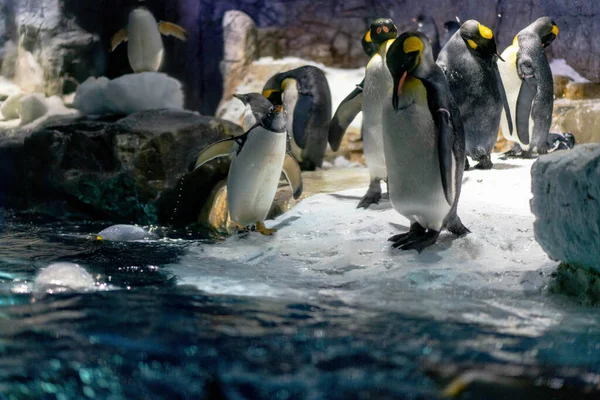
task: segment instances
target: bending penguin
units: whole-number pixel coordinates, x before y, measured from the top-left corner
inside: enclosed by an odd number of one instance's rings
[[[282,172],[291,185],[294,198],[297,199],[302,194],[302,181],[300,168],[294,158],[286,152],[286,115],[281,105],[271,109],[263,119],[241,136],[220,141],[209,146],[198,154],[195,169],[218,157],[232,156],[227,182],[227,202],[231,220],[237,224],[240,229],[254,224],[257,231],[265,235],[272,235],[276,230],[266,228],[264,223],[273,202]]]
[[[464,23],[442,50],[436,62],[444,73],[448,81],[451,93],[458,106],[464,127],[466,146],[466,155],[471,157],[478,162],[476,168],[483,169],[492,169],[491,153],[497,140],[498,129],[503,108],[508,109],[506,98],[497,66],[497,48],[492,30],[474,20],[469,20]],[[468,170],[468,159],[464,168]]]
[[[506,62],[498,65],[499,70],[506,93],[508,104],[508,110],[502,113],[501,122],[502,134],[507,140],[516,142],[523,151],[524,155],[529,155],[536,147],[539,154],[543,154],[553,147],[556,141],[565,141],[564,136],[556,134],[549,134],[553,109],[553,76],[548,62],[545,55],[545,48],[551,44],[560,32],[557,26],[549,17],[541,17],[520,32],[516,35],[511,46],[504,50],[502,57]]]
[[[331,93],[328,83],[322,70],[313,66],[303,66],[292,70],[279,73],[269,79],[263,89],[263,94],[273,105],[283,105],[287,115],[287,131],[290,136],[292,152],[303,170],[314,170],[322,165],[325,152],[327,147],[329,122],[331,118]]]
[[[245,132],[266,116],[273,106],[272,103],[259,93],[247,93],[245,94],[234,94],[233,96],[241,101],[246,107],[243,115],[242,126]]]
[[[461,190],[463,170],[465,162],[464,135],[459,111],[453,99],[446,79],[440,68],[435,64],[430,44],[425,35],[419,32],[404,32],[389,48],[386,59],[386,66],[394,81],[387,90],[382,110],[383,116],[383,134],[390,200],[394,209],[408,219],[411,223],[409,232],[391,237],[392,246],[403,250],[414,249],[419,252],[436,242],[441,230],[445,228],[459,237],[470,232],[457,216],[457,205]]]
[[[187,40],[187,34],[185,30],[179,26],[175,24],[163,21],[157,22],[150,10],[143,5],[145,1],[139,0],[139,6],[132,10],[129,15],[127,27],[114,34],[111,40],[111,51],[114,51],[119,44],[128,41],[127,49],[129,62],[132,69],[135,73],[144,72],[154,72],[158,71],[163,61],[164,49],[161,34],[168,36],[173,36],[183,40]]]

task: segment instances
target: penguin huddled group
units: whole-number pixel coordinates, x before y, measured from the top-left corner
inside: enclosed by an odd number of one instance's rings
[[[458,236],[469,233],[457,214],[463,173],[469,166],[467,155],[477,162],[476,168],[492,169],[491,155],[500,127],[505,138],[515,143],[515,151],[527,155],[534,150],[542,154],[569,140],[563,136],[549,133],[553,106],[553,77],[543,50],[558,36],[558,27],[549,17],[542,17],[518,33],[513,42],[501,55],[498,51],[493,31],[477,21],[469,20],[461,24],[449,21],[441,48],[435,23],[430,17],[418,16],[419,29],[399,34],[396,26],[390,18],[376,19],[362,38],[362,47],[370,58],[363,81],[345,98],[331,118],[331,94],[323,72],[316,67],[306,66],[277,74],[267,81],[262,92],[234,95],[247,106],[243,121],[246,134],[208,146],[198,157],[197,167],[218,156],[233,155],[227,184],[230,218],[242,227],[253,223],[262,234],[273,234],[263,223],[273,200],[282,171],[291,184],[295,199],[302,193],[301,169],[314,169],[321,166],[327,143],[337,151],[346,130],[358,113],[363,112],[362,136],[364,152],[371,179],[368,190],[357,206],[366,208],[382,199],[381,180],[386,181],[390,201],[394,209],[410,221],[410,231],[389,238],[395,248],[420,251],[435,243],[443,228]],[[431,41],[427,34],[434,34],[436,39]]]

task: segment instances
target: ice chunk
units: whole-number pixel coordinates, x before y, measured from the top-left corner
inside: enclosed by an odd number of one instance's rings
[[[34,292],[50,292],[79,291],[83,291],[93,289],[95,285],[95,279],[83,268],[77,264],[66,262],[61,262],[52,264],[40,271],[34,281]]]
[[[148,239],[155,238],[156,236],[140,227],[132,225],[117,224],[119,225],[114,225],[107,228],[98,233],[97,238],[98,240],[117,241],[132,241]]]
[[[113,80],[109,80],[103,77],[97,79],[91,78],[84,82],[77,90],[74,102],[75,108],[87,115],[120,114],[128,115],[139,111],[165,108],[172,109],[184,109],[184,98],[181,83],[163,73],[151,72],[133,74],[127,74]]]
[[[19,106],[19,113],[21,120],[21,124],[24,125],[34,121],[42,117],[48,113],[49,107],[46,101],[45,95],[40,93],[33,93],[24,96],[20,101]]]
[[[572,151],[563,151],[540,157],[532,167],[532,189],[534,197],[531,202],[531,207],[536,219],[534,226],[536,239],[547,254],[553,259],[562,261],[573,265],[586,267],[600,272],[600,144],[587,144],[576,146]]]
[[[19,107],[21,98],[26,94],[23,93],[16,93],[9,96],[2,104],[0,108],[0,112],[5,120],[13,120],[19,118]]]

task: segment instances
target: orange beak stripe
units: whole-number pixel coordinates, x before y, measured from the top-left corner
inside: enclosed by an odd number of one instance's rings
[[[405,81],[407,77],[407,71],[405,71],[401,78],[398,86],[397,93],[399,95],[401,95],[403,86]]]
[[[378,27],[376,31],[377,34],[380,34],[381,33],[382,27]]]
[[[383,26],[383,30],[386,34],[387,33],[389,32],[389,28],[385,26]]]

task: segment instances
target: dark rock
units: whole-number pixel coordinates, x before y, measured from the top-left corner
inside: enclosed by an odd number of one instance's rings
[[[0,143],[0,206],[19,209],[60,218],[74,218],[97,219],[123,223],[185,225],[196,222],[201,209],[216,183],[225,178],[228,170],[228,162],[216,160],[197,170],[188,173],[199,151],[207,145],[231,135],[242,134],[241,127],[226,121],[201,116],[194,113],[168,110],[138,112],[116,122],[83,120],[51,126],[20,136],[16,134]]]

